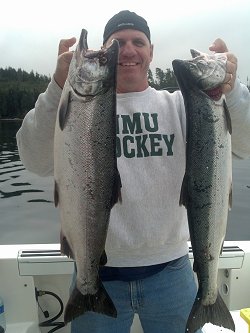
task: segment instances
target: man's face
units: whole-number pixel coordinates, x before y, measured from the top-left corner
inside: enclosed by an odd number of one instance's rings
[[[120,93],[129,92],[142,91],[148,87],[147,73],[153,56],[153,47],[144,33],[140,31],[136,30],[128,29],[118,31],[111,35],[106,44],[108,46],[111,42],[114,39],[118,40],[120,47],[118,64],[117,73],[117,92]]]

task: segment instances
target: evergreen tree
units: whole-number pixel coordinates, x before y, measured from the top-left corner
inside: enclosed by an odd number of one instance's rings
[[[9,67],[4,69],[0,67],[0,119],[13,118],[23,118],[27,111],[34,107],[34,105],[39,94],[45,90],[50,80],[50,78],[44,75],[41,75],[32,71],[29,73],[19,68],[16,70],[13,68]]]
[[[173,71],[169,69],[168,68],[165,72],[161,69],[157,67],[155,70],[155,80],[151,70],[150,69],[148,75],[149,81],[149,85],[159,90],[167,89],[168,90],[171,92],[172,92],[178,89],[178,85]]]

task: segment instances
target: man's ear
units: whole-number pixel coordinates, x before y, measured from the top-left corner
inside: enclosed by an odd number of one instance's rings
[[[153,52],[154,46],[155,45],[151,44],[150,49],[150,56],[152,62],[153,56]]]

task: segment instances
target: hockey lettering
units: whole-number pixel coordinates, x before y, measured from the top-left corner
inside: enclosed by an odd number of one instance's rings
[[[127,115],[117,115],[117,134],[121,134],[116,138],[117,157],[121,157],[123,155],[127,158],[141,158],[151,156],[173,156],[173,152],[174,134],[163,134],[155,133],[159,131],[158,120],[158,113],[147,114],[149,113],[135,113],[131,116]]]

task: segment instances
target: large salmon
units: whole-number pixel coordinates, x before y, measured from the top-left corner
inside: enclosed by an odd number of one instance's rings
[[[96,51],[88,51],[87,40],[87,31],[83,29],[76,49],[73,56],[59,105],[55,130],[54,154],[55,198],[55,205],[59,207],[61,223],[61,252],[75,259],[77,274],[75,288],[72,292],[66,307],[64,318],[66,323],[87,311],[99,312],[111,316],[116,316],[116,309],[98,277],[99,266],[106,264],[105,244],[111,208],[118,200],[121,184],[117,168],[116,151],[116,70],[119,48],[118,43],[115,39],[109,48]]]
[[[231,144],[231,124],[230,115],[226,105],[225,98],[220,88],[225,78],[226,72],[226,56],[222,54],[205,55],[192,50],[193,60],[173,60],[173,68],[185,102],[187,131],[186,136],[186,169],[181,192],[180,201],[187,209],[189,227],[194,259],[193,269],[197,274],[199,286],[197,295],[186,326],[186,331],[190,333],[194,332],[209,322],[235,331],[233,319],[219,293],[217,285],[218,263],[226,231],[228,212],[231,202],[232,175]]]

